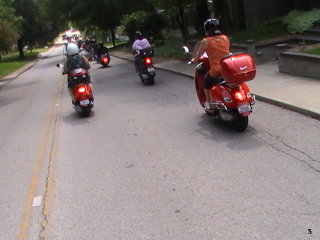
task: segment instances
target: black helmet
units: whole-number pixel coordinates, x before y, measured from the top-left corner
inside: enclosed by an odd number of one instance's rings
[[[135,37],[139,39],[143,38],[142,37],[142,33],[140,31],[136,31],[135,33]]]
[[[220,23],[218,19],[214,18],[211,18],[207,19],[204,23],[204,29],[207,35],[211,36],[212,35],[219,34],[221,33],[219,29],[220,25]]]

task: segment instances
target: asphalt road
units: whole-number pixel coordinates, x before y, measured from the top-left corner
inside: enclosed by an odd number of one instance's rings
[[[235,131],[227,124],[219,122],[203,113],[197,101],[192,79],[157,70],[156,84],[152,86],[141,85],[131,63],[113,57],[110,67],[104,69],[92,62],[91,76],[93,81],[95,100],[94,112],[90,118],[81,118],[74,112],[66,87],[65,78],[54,65],[62,60],[61,48],[57,48],[49,58],[39,61],[36,65],[0,90],[0,233],[0,240],[23,239],[78,240],[133,239],[176,240],[283,239],[320,239],[320,172],[319,121],[287,110],[258,101],[250,118],[248,131],[241,133]]]

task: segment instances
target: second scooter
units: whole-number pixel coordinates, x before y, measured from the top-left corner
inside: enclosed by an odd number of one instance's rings
[[[251,92],[246,82],[254,79],[256,73],[255,64],[251,56],[245,53],[237,53],[224,56],[220,61],[222,77],[224,81],[210,89],[210,93],[212,101],[210,104],[213,110],[205,110],[209,115],[213,115],[217,117],[221,120],[231,122],[234,127],[239,131],[245,131],[248,125],[248,117],[252,111],[252,106],[255,102],[255,97]],[[205,75],[209,70],[210,68],[208,56],[205,54],[200,58],[199,63],[196,67],[194,81],[195,79],[195,86],[198,98],[201,105],[204,106],[206,99],[204,91],[204,79]],[[184,51],[188,53],[189,49],[184,46]]]
[[[153,63],[152,57],[154,56],[154,52],[152,48],[145,48],[136,52],[136,61],[138,74],[140,78],[142,83],[146,85],[154,85],[156,73],[155,74],[155,69]]]

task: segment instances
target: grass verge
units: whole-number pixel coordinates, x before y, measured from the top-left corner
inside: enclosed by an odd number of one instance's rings
[[[2,58],[0,62],[0,78],[2,78],[12,73],[21,68],[28,63],[33,60],[37,58],[39,53],[42,52],[46,51],[48,49],[36,49],[31,52],[29,51],[25,52],[25,57],[22,59],[20,58],[18,53],[13,53],[6,55],[2,56]]]
[[[230,34],[230,38],[233,43],[244,43],[247,41],[245,40],[253,39],[257,41],[258,42],[263,42],[267,41],[271,39],[275,39],[283,37],[290,36],[290,34],[287,30],[286,26],[277,21],[272,21],[274,22],[268,22],[265,24],[250,28],[244,31],[235,32]]]
[[[320,55],[320,47],[318,45],[318,47],[303,49],[302,52],[305,53],[311,54]]]

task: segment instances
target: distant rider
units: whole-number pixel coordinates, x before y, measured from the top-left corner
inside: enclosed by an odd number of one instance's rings
[[[63,74],[69,74],[72,70],[79,68],[85,69],[89,69],[90,65],[88,59],[84,56],[80,56],[79,53],[79,49],[76,43],[69,43],[66,48],[67,54],[67,59],[64,65],[63,72]],[[72,97],[73,95],[71,89],[75,87],[76,83],[73,82],[71,77],[68,75],[68,89],[71,96]],[[90,78],[89,76],[86,80],[89,83],[91,83]]]
[[[214,86],[222,82],[222,78],[218,77],[221,76],[221,72],[220,59],[224,56],[230,53],[230,43],[229,39],[226,35],[222,34],[219,28],[220,26],[219,20],[214,18],[210,18],[204,22],[204,29],[206,33],[207,37],[202,40],[199,47],[195,53],[194,57],[191,61],[198,61],[202,55],[206,52],[208,56],[209,64],[210,64],[210,68],[209,72],[205,75],[204,80],[204,92],[206,97],[206,101],[204,107],[207,110],[211,109],[210,102],[211,102],[210,93],[210,89]]]
[[[101,55],[104,54],[108,54],[109,49],[103,45],[103,42],[99,42],[99,45],[97,49],[96,50],[97,60],[100,64],[101,59]]]
[[[66,51],[67,53],[67,47],[70,43],[74,43],[74,40],[72,35],[71,34],[67,34],[65,38],[67,41],[64,45],[64,55],[67,55]]]
[[[149,42],[146,38],[145,39],[140,31],[136,31],[135,35],[136,39],[133,44],[132,47],[132,52],[135,56],[135,62],[134,60],[136,71],[139,72],[139,62],[141,62],[142,58],[140,55],[140,50],[142,50],[146,48],[150,48],[151,46]]]

